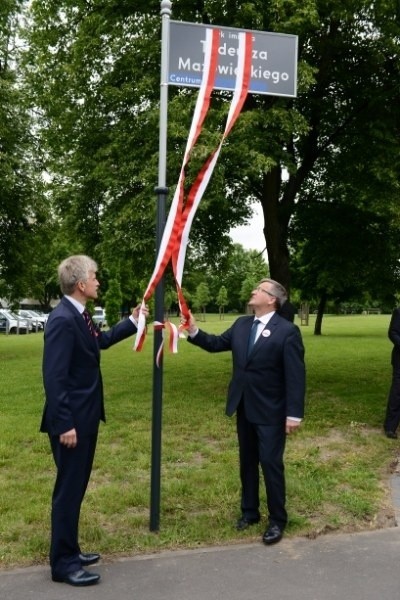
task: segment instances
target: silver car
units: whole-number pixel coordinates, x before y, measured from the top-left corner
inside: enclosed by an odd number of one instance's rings
[[[33,310],[23,309],[16,311],[20,317],[27,319],[31,322],[34,330],[44,330],[45,325],[47,320],[47,317],[41,315]]]
[[[0,309],[0,330],[6,333],[17,333],[24,334],[29,333],[33,329],[32,325],[28,320],[17,315],[7,309]]]

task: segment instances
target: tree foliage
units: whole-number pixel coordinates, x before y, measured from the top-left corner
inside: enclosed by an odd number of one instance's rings
[[[227,290],[225,286],[221,286],[219,290],[217,295],[216,300],[218,307],[220,316],[220,320],[221,318],[223,319],[225,308],[228,304],[228,294]]]
[[[248,218],[252,200],[261,202],[265,222],[260,223],[265,235],[271,276],[290,288],[291,278],[289,238],[294,220],[308,219],[311,212],[298,210],[317,190],[318,202],[332,202],[331,219],[340,222],[343,193],[336,197],[335,183],[347,188],[346,201],[364,214],[391,215],[388,225],[393,223],[398,202],[399,166],[399,49],[400,17],[398,0],[308,0],[300,4],[294,1],[176,0],[173,4],[173,19],[299,35],[298,98],[249,95],[241,116],[225,146],[207,193],[200,205],[191,236],[191,249],[206,264],[220,265],[221,282],[213,292],[214,298],[221,284],[239,299],[241,286],[248,274],[243,274],[239,289],[223,278],[223,258],[238,251],[228,247],[230,228]],[[105,278],[115,262],[120,263],[123,298],[140,294],[140,285],[148,279],[154,264],[155,185],[158,165],[159,76],[160,64],[160,3],[154,0],[130,2],[126,0],[31,0],[25,34],[30,46],[25,54],[24,71],[46,156],[44,165],[51,175],[49,190],[53,215],[61,220],[65,237],[75,246],[101,260]],[[176,183],[195,102],[196,90],[169,88],[168,169],[167,182],[172,191]],[[204,159],[214,147],[227,113],[230,93],[215,91],[207,123],[187,171],[189,185]],[[23,231],[23,212],[17,210],[18,227]],[[17,189],[25,198],[28,190]],[[9,0],[3,6],[17,6]]]
[[[37,157],[35,144],[31,132],[31,119],[26,110],[26,99],[25,92],[17,75],[16,66],[18,55],[18,22],[17,18],[22,2],[17,0],[7,0],[0,5],[0,189],[0,295],[7,298],[11,301],[26,293],[32,266],[31,245],[43,225],[45,209],[42,203],[42,191],[37,175]]]
[[[193,298],[193,305],[196,310],[200,310],[202,315],[202,320],[206,321],[205,320],[206,308],[210,301],[211,301],[211,297],[209,289],[205,281],[203,281],[197,286],[195,295]]]
[[[227,309],[241,312],[246,309],[249,294],[243,297],[242,288],[244,281],[250,281],[249,290],[254,289],[256,283],[262,278],[268,276],[268,266],[263,256],[253,250],[247,250],[239,244],[232,244],[227,247],[223,253],[221,252],[213,262],[209,263],[204,255],[196,254],[190,255],[185,275],[185,280],[188,287],[194,291],[201,282],[206,282],[211,294],[210,304],[213,310],[218,310],[218,304],[217,297],[222,286],[226,288],[228,297]]]
[[[293,229],[294,245],[296,250],[293,257],[295,274],[294,281],[295,286],[302,291],[302,298],[307,301],[318,300],[318,313],[314,332],[320,335],[323,312],[327,301],[341,302],[360,298],[366,290],[372,298],[379,299],[384,308],[392,308],[394,297],[394,290],[400,285],[400,274],[398,254],[400,239],[400,230],[392,226],[390,213],[380,214],[353,205],[349,202],[322,202],[313,200],[303,204],[299,209]]]

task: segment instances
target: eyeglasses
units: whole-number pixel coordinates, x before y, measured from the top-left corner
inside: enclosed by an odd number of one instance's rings
[[[258,291],[264,292],[264,293],[270,296],[275,298],[276,296],[267,290],[264,289],[260,286],[259,286],[255,288]]]

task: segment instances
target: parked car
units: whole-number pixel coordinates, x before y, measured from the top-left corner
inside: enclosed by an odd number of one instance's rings
[[[41,317],[44,317],[46,324],[49,317],[49,313],[44,313],[43,311],[39,310],[34,310],[33,312]]]
[[[6,333],[8,332],[7,321],[6,316],[0,313],[0,333]]]
[[[25,334],[32,330],[32,324],[26,319],[20,317],[7,309],[0,309],[0,331],[8,333],[18,333]]]
[[[30,320],[32,324],[34,330],[38,329],[39,330],[44,330],[45,325],[48,318],[44,316],[33,310],[23,309],[17,310],[18,315],[22,317]]]
[[[106,326],[107,325],[106,314],[103,308],[101,307],[95,307],[92,317],[93,322],[101,328]]]

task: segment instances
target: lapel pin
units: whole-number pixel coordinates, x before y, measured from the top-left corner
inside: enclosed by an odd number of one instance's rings
[[[271,331],[268,329],[264,329],[262,332],[262,336],[265,337],[269,337],[271,335]]]

